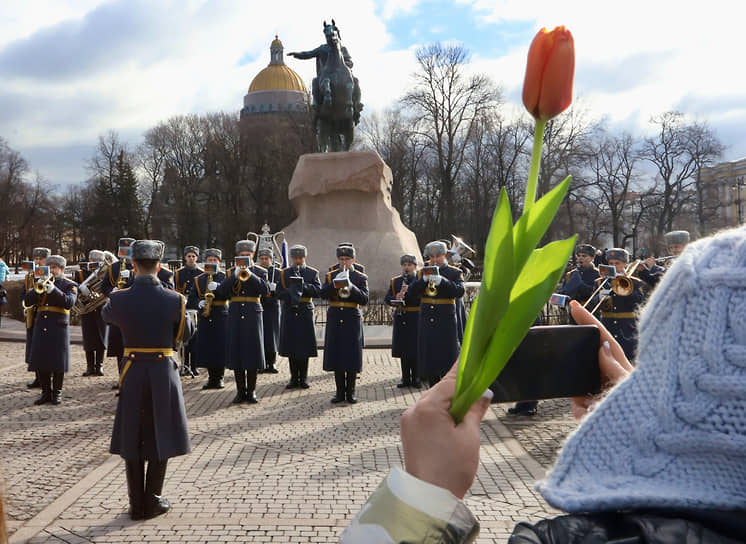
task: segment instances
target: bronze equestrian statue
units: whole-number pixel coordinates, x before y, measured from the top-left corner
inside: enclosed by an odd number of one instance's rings
[[[363,105],[360,101],[360,92],[358,80],[352,74],[351,69],[353,64],[347,49],[341,45],[339,30],[332,18],[331,24],[323,23],[323,29],[326,39],[326,43],[310,51],[288,53],[288,55],[300,59],[316,58],[316,77],[313,81],[312,88],[315,115],[314,123],[317,128],[320,150],[324,152],[331,151],[348,151],[353,141],[354,125],[358,124]]]

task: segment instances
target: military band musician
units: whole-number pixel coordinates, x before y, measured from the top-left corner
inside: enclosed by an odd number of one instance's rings
[[[385,297],[385,303],[394,307],[394,312],[392,334],[392,356],[400,358],[401,371],[402,377],[396,387],[422,387],[416,371],[417,367],[417,335],[419,318],[420,300],[415,296],[406,301],[404,300],[410,284],[416,279],[417,265],[416,256],[408,254],[401,255],[400,262],[402,273],[391,279],[390,285]]]
[[[27,388],[40,388],[41,384],[38,372],[31,369],[31,348],[36,309],[34,305],[27,305],[24,301],[24,313],[26,320],[26,333],[25,356],[25,361],[30,372],[35,372],[35,377],[33,381],[27,384]],[[38,266],[45,266],[46,260],[51,254],[51,250],[43,247],[35,247],[32,252],[32,257],[33,261],[24,278],[24,294],[33,288],[35,281],[33,269]]]
[[[113,290],[102,310],[103,320],[121,329],[123,336],[124,363],[120,377],[120,390],[109,451],[124,458],[132,520],[151,518],[169,511],[170,503],[161,496],[168,459],[191,452],[186,415],[175,350],[181,342],[188,341],[193,331],[193,323],[186,318],[186,302],[183,296],[164,287],[157,275],[164,244],[154,240],[139,240],[131,244],[131,257],[136,275],[129,289]]]
[[[220,294],[216,292],[219,284],[226,279],[226,274],[219,269],[222,257],[222,250],[215,248],[205,249],[204,260],[205,271],[196,277],[190,290],[187,304],[187,308],[198,312],[197,333],[193,342],[192,359],[194,367],[206,368],[208,373],[208,380],[202,389],[224,389],[224,374],[227,357],[228,335],[228,296],[224,293]]]
[[[288,358],[291,377],[285,389],[309,388],[308,375],[309,357],[317,357],[317,344],[315,332],[313,298],[320,297],[321,285],[318,270],[306,264],[307,248],[301,245],[295,245],[289,248],[291,266],[284,268],[279,275],[279,283],[277,287],[277,295],[282,303],[279,354]]]
[[[369,295],[366,275],[355,268],[355,249],[350,245],[339,245],[336,250],[338,266],[327,272],[324,285],[321,290],[321,297],[329,300],[324,346],[323,363],[323,370],[334,372],[336,388],[336,393],[331,402],[335,404],[346,401],[350,404],[356,403],[355,386],[357,375],[362,369],[363,332],[362,313],[361,307],[368,303]]]
[[[235,266],[228,270],[225,278],[215,290],[216,295],[229,299],[227,368],[234,371],[237,390],[233,403],[257,403],[256,390],[257,373],[265,368],[263,329],[263,310],[260,298],[269,292],[266,270],[253,264],[252,258],[255,250],[255,242],[248,240],[237,241],[235,248],[237,261],[246,258],[246,266]]]
[[[35,316],[30,348],[29,369],[38,373],[42,392],[41,397],[33,403],[37,405],[48,403],[60,404],[64,374],[70,370],[70,311],[77,297],[77,285],[63,276],[67,261],[63,256],[51,255],[46,260],[46,265],[49,269],[49,276],[44,278],[38,277],[33,287],[24,294],[24,305],[35,307]]]

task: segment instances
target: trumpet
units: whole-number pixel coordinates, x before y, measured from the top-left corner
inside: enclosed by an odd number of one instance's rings
[[[235,259],[235,265],[238,269],[237,277],[239,281],[243,282],[247,281],[251,277],[251,273],[249,269],[252,265],[250,257],[246,256],[237,256]]]
[[[438,267],[434,266],[428,266],[423,268],[423,275],[427,275],[428,277],[427,285],[425,289],[425,294],[429,297],[433,297],[437,295],[437,286],[435,282],[435,277],[439,275]]]
[[[350,297],[351,291],[350,286],[349,269],[345,266],[333,280],[334,285],[338,290],[338,296],[345,299]]]
[[[210,316],[211,312],[212,305],[215,297],[215,294],[211,290],[207,290],[209,291],[205,293],[204,299],[205,297],[205,304],[202,310],[202,316],[206,318]],[[211,272],[207,279],[207,286],[213,281],[213,276]]]
[[[55,279],[53,275],[50,275],[45,278],[37,280],[34,285],[33,290],[39,295],[45,292],[48,284],[53,283]]]

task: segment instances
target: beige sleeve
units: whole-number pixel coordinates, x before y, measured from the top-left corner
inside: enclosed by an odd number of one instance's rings
[[[413,477],[395,466],[370,497],[361,510],[346,528],[340,537],[340,543],[347,544],[396,544],[408,542],[457,544],[474,542],[479,532],[479,524],[473,515],[461,501],[448,491]]]

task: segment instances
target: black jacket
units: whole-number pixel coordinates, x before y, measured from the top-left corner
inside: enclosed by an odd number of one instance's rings
[[[746,542],[746,511],[652,511],[650,512],[586,514],[567,515],[548,520],[541,521],[535,525],[519,523],[507,543],[512,544],[675,544],[732,544]]]

